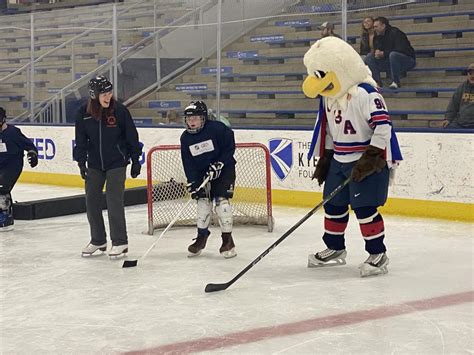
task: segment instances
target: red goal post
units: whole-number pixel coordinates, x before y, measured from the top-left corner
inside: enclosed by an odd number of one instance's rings
[[[234,190],[234,196],[231,200],[235,225],[243,224],[266,225],[269,232],[273,231],[273,226],[270,165],[270,154],[267,147],[259,143],[237,143],[235,152],[236,166],[236,180]],[[166,227],[186,204],[191,197],[186,190],[187,182],[182,164],[180,145],[160,145],[149,149],[147,157],[148,234],[153,234],[154,230]],[[191,203],[184,209],[175,225],[190,226],[196,224],[196,203]],[[213,223],[217,223],[215,216],[213,216]]]

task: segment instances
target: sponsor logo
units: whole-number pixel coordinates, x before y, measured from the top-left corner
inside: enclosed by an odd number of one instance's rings
[[[217,72],[217,68],[215,67],[204,67],[202,68],[201,69],[201,74],[206,75],[212,74],[216,74]],[[233,72],[233,67],[229,66],[225,66],[220,68],[221,72],[222,73],[229,74]]]
[[[290,172],[293,165],[293,142],[291,139],[281,138],[277,138],[269,140],[269,145],[271,164],[273,170],[279,179],[283,181],[287,177]]]
[[[276,42],[280,42],[284,40],[284,35],[267,35],[263,36],[252,36],[250,39],[251,42],[262,42],[269,43]]]
[[[214,151],[214,148],[212,140],[205,140],[207,141],[200,142],[193,145],[189,147],[192,156],[197,156],[205,153]]]
[[[51,139],[47,138],[32,138],[34,139],[30,139],[34,144],[36,147],[38,151],[38,159],[50,160],[54,159],[54,158],[56,154],[56,146],[55,142]]]
[[[113,116],[108,116],[106,121],[107,123],[107,127],[115,127],[117,126],[117,122],[115,117]]]

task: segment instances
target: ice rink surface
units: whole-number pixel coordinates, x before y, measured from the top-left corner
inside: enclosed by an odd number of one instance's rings
[[[200,257],[187,259],[187,248],[195,234],[194,228],[172,229],[136,268],[121,269],[123,261],[110,261],[107,256],[81,258],[80,251],[89,242],[89,227],[85,214],[31,221],[15,221],[15,231],[0,233],[0,354],[73,354],[134,352],[138,353],[281,354],[474,354],[473,224],[403,217],[385,216],[386,242],[390,262],[388,275],[360,279],[357,266],[367,258],[356,219],[352,213],[346,235],[347,265],[329,268],[307,268],[307,255],[322,249],[323,213],[318,213],[306,222],[226,291],[204,294],[205,284],[227,282],[307,213],[309,209],[275,207],[276,226],[272,234],[263,227],[234,227],[234,235],[238,257],[226,260],[219,255],[220,231],[214,226],[206,248]],[[147,225],[145,205],[126,208],[129,236],[130,260],[140,257],[154,241],[154,237],[143,234]],[[37,185],[18,184],[13,191],[14,201],[24,201],[82,193],[82,189],[70,189]]]

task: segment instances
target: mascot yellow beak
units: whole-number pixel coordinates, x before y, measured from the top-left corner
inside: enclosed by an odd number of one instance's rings
[[[336,96],[341,90],[341,85],[334,71],[330,71],[322,78],[318,78],[315,76],[308,76],[302,84],[302,88],[305,95],[310,98],[315,98],[319,95],[323,96],[332,97]]]

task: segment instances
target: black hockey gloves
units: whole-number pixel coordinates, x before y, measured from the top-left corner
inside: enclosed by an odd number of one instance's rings
[[[141,165],[139,161],[138,160],[134,160],[133,162],[132,160],[131,171],[131,177],[134,178],[135,178],[140,174],[141,170]]]
[[[224,168],[224,163],[220,162],[216,162],[211,164],[210,164],[209,168],[206,174],[206,176],[209,176],[209,180],[211,180],[211,181],[216,179],[220,176],[223,166]]]
[[[319,186],[321,186],[326,179],[334,152],[335,151],[331,150],[326,149],[323,157],[318,160],[315,171],[312,177],[312,180],[317,179]]]
[[[38,163],[38,154],[34,151],[29,151],[27,154],[27,156],[28,162],[31,167],[32,168],[36,167]]]
[[[198,186],[194,183],[188,183],[186,186],[187,191],[190,193],[192,199],[196,199],[196,200],[200,198],[205,198],[206,196],[206,192],[204,188],[198,189]]]
[[[80,174],[82,178],[82,179],[87,180],[88,176],[88,168],[86,166],[85,162],[79,162],[78,165],[80,170]]]
[[[383,159],[384,150],[373,146],[369,145],[363,154],[356,163],[353,168],[352,173],[352,177],[354,181],[359,182],[363,180],[366,177],[376,172],[379,173],[386,166],[386,162],[384,158]]]
[[[186,189],[190,194],[192,199],[198,199],[198,190],[197,192],[193,183],[189,183],[186,185]]]

